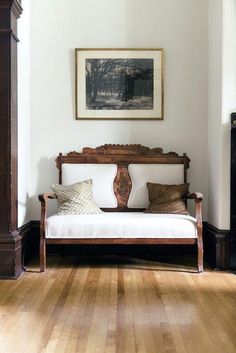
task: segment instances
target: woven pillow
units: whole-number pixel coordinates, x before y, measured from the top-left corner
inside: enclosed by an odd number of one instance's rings
[[[179,214],[189,214],[186,208],[186,205],[184,200],[188,192],[189,187],[189,183],[177,185],[167,185],[152,183],[147,182],[147,185],[150,203],[146,211],[148,213],[156,213]]]
[[[92,190],[92,180],[88,180],[80,182],[71,185],[65,186],[59,184],[55,184],[51,185],[51,189],[53,190],[57,197],[58,203],[58,214],[62,215],[85,214],[97,214],[102,212],[98,207],[93,199]]]

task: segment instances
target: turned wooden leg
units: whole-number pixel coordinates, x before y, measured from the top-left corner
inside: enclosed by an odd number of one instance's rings
[[[45,237],[41,236],[40,239],[40,255],[39,253],[40,257],[40,272],[44,272],[46,269],[46,241]]]
[[[201,236],[198,240],[198,271],[199,273],[203,272],[203,243],[202,238]]]

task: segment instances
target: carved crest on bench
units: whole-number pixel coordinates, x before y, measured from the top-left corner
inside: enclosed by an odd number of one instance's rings
[[[94,148],[88,147],[84,147],[81,153],[74,151],[68,153],[67,156],[70,157],[74,157],[84,155],[106,155],[108,156],[115,155],[140,156],[145,156],[172,157],[179,157],[179,156],[176,152],[172,152],[164,153],[162,148],[159,147],[155,148],[151,148],[144,146],[140,144],[105,144]]]

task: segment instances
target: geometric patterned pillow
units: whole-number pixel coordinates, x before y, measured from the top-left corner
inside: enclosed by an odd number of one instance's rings
[[[189,214],[186,208],[186,204],[185,202],[189,187],[189,183],[182,184],[178,185],[167,185],[152,183],[147,183],[150,204],[145,212],[152,213],[156,213],[179,214]]]
[[[58,214],[62,215],[85,214],[94,214],[103,213],[103,211],[98,207],[93,199],[92,188],[92,180],[88,180],[80,182],[70,185],[66,186],[58,184],[51,185],[51,189],[53,190],[57,197],[58,203]]]

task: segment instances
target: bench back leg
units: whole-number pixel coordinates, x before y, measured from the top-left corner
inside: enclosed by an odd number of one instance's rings
[[[45,237],[41,236],[40,237],[40,255],[39,253],[40,261],[40,272],[44,272],[46,269],[46,241]]]

